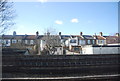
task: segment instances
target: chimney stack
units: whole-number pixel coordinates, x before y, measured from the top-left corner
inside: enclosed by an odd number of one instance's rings
[[[38,30],[36,33],[36,36],[40,35],[39,34]]]
[[[13,34],[13,36],[16,36],[16,31],[14,31]]]
[[[94,36],[93,34],[94,39],[98,38],[97,37],[96,32]]]
[[[50,32],[47,32],[47,35],[50,35]]]
[[[80,32],[81,37],[83,34],[83,32]]]
[[[103,36],[103,34],[104,33],[100,32],[100,36]]]
[[[59,32],[59,36],[61,36],[61,32]]]
[[[119,33],[116,33],[117,38],[119,35]]]

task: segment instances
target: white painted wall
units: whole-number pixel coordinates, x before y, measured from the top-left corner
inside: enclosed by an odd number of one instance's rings
[[[6,39],[8,40],[3,40],[4,47],[5,46],[11,46],[11,42],[10,39]]]
[[[101,45],[105,45],[106,44],[106,40],[96,40],[96,44]]]
[[[120,54],[120,47],[115,46],[117,47],[93,47],[90,45],[85,45],[87,46],[83,46],[82,49],[82,54]]]
[[[74,38],[70,38],[68,39],[69,43],[69,46],[77,46],[78,44],[78,38],[76,37]],[[76,40],[76,43],[71,43],[70,40]]]
[[[82,49],[82,54],[93,54],[93,47],[90,46],[92,45],[85,45],[87,46],[83,46]]]
[[[93,54],[116,54],[120,53],[120,47],[93,47]]]
[[[46,44],[44,40],[40,40],[40,46],[41,52],[45,46],[45,44]]]
[[[57,51],[56,50],[55,55],[63,55],[63,47],[56,47]]]
[[[69,40],[66,40],[65,43],[66,46],[69,46]]]

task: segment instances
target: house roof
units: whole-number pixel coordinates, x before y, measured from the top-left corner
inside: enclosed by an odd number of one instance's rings
[[[2,39],[12,39],[14,37],[11,35],[2,35]]]
[[[85,38],[83,39],[94,39],[94,37],[90,35],[81,35]]]
[[[25,38],[27,40],[32,40],[36,39],[36,35],[26,35]]]
[[[70,35],[73,37],[78,37],[80,39],[84,39],[82,36],[78,35]]]
[[[61,39],[66,39],[70,38],[70,35],[61,35]]]
[[[89,35],[81,35],[83,36],[79,35],[63,35],[62,34],[61,39],[67,39],[71,37],[73,38],[78,37],[80,39],[95,39],[93,36]]]
[[[45,35],[40,35],[36,38],[40,39]]]
[[[24,35],[17,35],[12,38],[16,39],[22,39],[26,36]]]
[[[59,35],[51,35],[49,36],[52,40],[54,38],[55,39],[59,39]],[[39,36],[39,39],[44,40],[46,40],[48,36],[45,35],[41,35],[43,36]]]
[[[102,36],[96,36],[95,35],[96,39],[101,40],[105,40],[106,38]]]
[[[120,36],[107,36],[106,39],[108,44],[113,43],[120,43]]]
[[[112,40],[116,40],[120,39],[120,36],[105,36],[106,39]]]
[[[3,35],[2,38],[5,39],[32,39],[30,40],[35,39],[36,36],[34,35],[15,35],[17,36],[9,35]]]

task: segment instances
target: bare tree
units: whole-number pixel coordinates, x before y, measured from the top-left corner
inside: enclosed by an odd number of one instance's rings
[[[57,49],[55,48],[58,46],[60,46],[60,39],[59,35],[51,35],[50,31],[52,30],[47,30],[45,33],[45,34],[42,39],[42,40],[46,41],[45,42],[44,46],[45,45],[44,51],[48,51],[46,53],[54,55],[54,54]],[[53,33],[53,32],[52,31],[52,33]]]
[[[47,35],[45,34],[50,33],[52,35],[57,35],[57,30],[55,28],[49,27],[50,28],[45,28],[43,31],[44,35]]]
[[[5,31],[9,29],[14,25],[13,21],[12,21],[15,16],[14,12],[15,12],[13,9],[13,2],[9,2],[8,0],[0,0],[0,34],[4,33]]]

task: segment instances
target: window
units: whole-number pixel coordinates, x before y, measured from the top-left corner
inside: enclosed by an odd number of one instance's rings
[[[100,43],[100,40],[98,40],[98,43]]]
[[[95,44],[95,40],[93,40],[93,44]]]
[[[70,43],[76,43],[76,40],[72,40],[74,39],[70,40]]]
[[[8,41],[8,40],[6,40],[6,44],[10,43]]]
[[[3,44],[6,44],[6,40],[3,40]]]
[[[80,45],[85,45],[85,40],[81,40],[79,41]]]
[[[79,47],[74,47],[74,51],[80,51]]]
[[[62,48],[59,49],[62,50]]]
[[[21,43],[21,40],[18,40],[18,43]]]
[[[80,46],[82,44],[82,40],[80,40],[79,42]]]
[[[103,39],[102,41],[103,45],[105,42]]]
[[[88,40],[88,44],[91,44],[90,41],[91,40]]]
[[[100,44],[104,44],[106,42],[103,40],[98,40],[99,45]]]
[[[2,43],[2,39],[0,39],[0,43]]]
[[[82,40],[82,43],[85,44],[85,40]]]
[[[10,46],[10,40],[6,40],[6,46]]]
[[[16,43],[18,42],[14,39],[13,38],[12,43]]]
[[[25,40],[25,44],[29,43],[28,42],[28,40]]]
[[[34,44],[34,41],[32,40],[30,40],[30,44]]]

